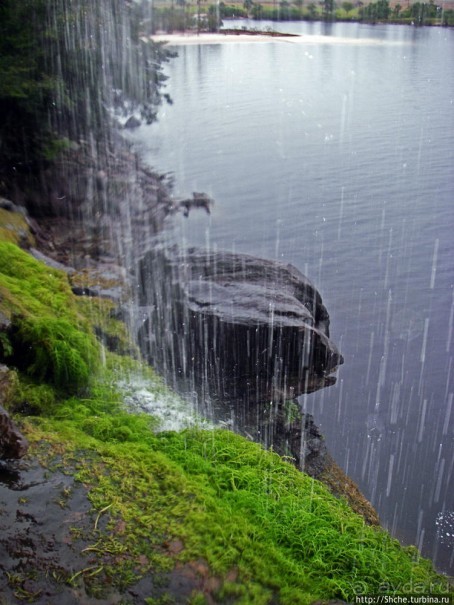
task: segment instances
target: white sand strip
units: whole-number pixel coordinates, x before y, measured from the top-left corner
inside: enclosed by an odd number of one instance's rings
[[[208,45],[230,43],[269,43],[274,42],[292,44],[317,45],[331,45],[378,46],[403,45],[408,43],[406,41],[392,40],[393,41],[370,38],[355,38],[317,35],[281,36],[260,35],[260,34],[251,35],[246,33],[234,34],[210,33],[200,33],[199,35],[192,33],[187,34],[158,34],[151,37],[152,41],[168,43],[171,46],[196,45]]]

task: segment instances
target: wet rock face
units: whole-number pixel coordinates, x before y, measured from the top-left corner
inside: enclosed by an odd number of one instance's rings
[[[329,317],[320,295],[310,281],[293,266],[245,255],[189,249],[185,251],[154,251],[147,254],[140,266],[141,303],[149,308],[148,317],[140,331],[140,342],[150,359],[170,380],[189,379],[195,390],[201,385],[211,399],[236,402],[240,409],[248,408],[250,402],[259,403],[288,399],[335,383],[334,371],[344,359],[329,338]]]
[[[23,457],[27,453],[28,447],[28,443],[2,406],[0,406],[0,459],[15,459]]]
[[[15,459],[23,457],[27,453],[28,447],[28,442],[11,419],[8,413],[2,405],[7,403],[11,392],[14,388],[14,376],[7,366],[0,364],[0,459]]]

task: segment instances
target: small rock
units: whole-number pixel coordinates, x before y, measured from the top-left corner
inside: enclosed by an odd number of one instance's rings
[[[9,328],[11,324],[10,320],[0,311],[0,332],[6,332]],[[0,368],[1,368],[6,366],[0,366]]]
[[[29,252],[35,259],[45,264],[50,267],[64,272],[69,274],[74,272],[75,270],[72,268],[51,258],[40,251],[34,248],[30,248]]]
[[[0,208],[6,210],[10,212],[13,212],[21,214],[25,217],[27,217],[28,213],[26,208],[23,206],[18,205],[6,198],[0,197]]]
[[[99,292],[98,291],[88,287],[73,286],[71,289],[74,295],[79,296],[93,297],[97,297],[99,296]]]
[[[203,192],[193,192],[193,197],[191,198],[182,200],[178,202],[178,207],[182,209],[185,217],[188,217],[191,209],[204,209],[209,215],[211,212],[211,208],[214,204],[214,200],[207,194]]]
[[[137,118],[135,116],[131,116],[126,122],[124,125],[125,130],[126,129],[132,129],[130,130],[137,128],[141,126],[141,121]]]
[[[0,405],[0,459],[14,459],[23,457],[28,452],[28,442],[11,419],[7,411]]]
[[[11,370],[4,364],[0,364],[0,406],[7,404],[11,397],[12,391],[13,393],[16,378],[15,373]],[[5,324],[3,324],[3,317],[0,312],[0,331],[6,330],[10,323],[5,317]]]

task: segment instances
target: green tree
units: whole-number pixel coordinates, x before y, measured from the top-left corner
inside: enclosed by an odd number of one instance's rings
[[[37,128],[39,123],[43,124],[47,123],[46,106],[52,103],[52,96],[56,85],[55,78],[45,71],[45,57],[42,44],[36,43],[43,38],[42,26],[37,27],[37,23],[43,22],[45,4],[26,0],[19,2],[5,0],[0,5],[0,113],[2,117],[0,121],[0,170],[18,169],[28,164],[37,157],[44,156],[44,141],[48,135],[48,127]],[[35,15],[34,20],[30,19],[31,14]]]
[[[263,16],[264,10],[262,5],[258,3],[253,3],[252,10],[252,17],[257,20],[259,20],[263,18]]]
[[[311,2],[308,6],[308,14],[309,20],[315,20],[317,15],[317,7],[315,3],[313,2]]]
[[[208,29],[210,32],[214,32],[218,31],[222,24],[222,21],[220,15],[220,8],[216,5],[210,5],[208,8]]]
[[[389,1],[387,0],[378,0],[376,4],[377,6],[377,15],[378,19],[384,20],[388,19],[390,12]]]
[[[367,21],[374,22],[378,20],[387,20],[390,13],[390,9],[388,0],[378,0],[377,2],[371,3],[365,6],[360,9],[360,13],[361,17]]]
[[[170,55],[159,45],[143,42],[140,37],[141,6],[121,0],[23,0],[3,0],[0,4],[0,84],[0,175],[6,178],[11,171],[38,171],[66,141],[85,139],[88,133],[94,134],[96,140],[107,135],[108,112],[114,105],[119,109],[127,103],[129,108],[135,107],[149,123],[155,118],[156,106],[161,101],[160,88],[163,82],[162,64]]]
[[[429,3],[421,2],[417,2],[411,6],[410,13],[416,25],[423,25],[429,22],[437,17],[438,10],[441,14],[441,7],[436,6],[433,0],[430,0]]]
[[[297,8],[300,16],[301,16],[302,12],[303,4],[304,6],[304,0],[294,0],[293,3]]]
[[[333,16],[334,11],[335,7],[335,1],[333,0],[322,0],[323,14],[325,19],[331,19]]]
[[[249,16],[249,14],[254,4],[253,0],[244,0],[243,5],[243,6]]]
[[[347,16],[352,11],[354,7],[353,3],[348,1],[344,1],[343,3],[342,1],[342,7],[346,13]]]
[[[454,10],[452,9],[447,9],[449,10],[444,10],[442,14],[442,25],[445,26],[454,26]]]
[[[415,2],[417,3],[412,4],[411,9],[411,13],[412,17],[414,20],[415,24],[419,25],[423,25],[425,19],[426,7],[425,3]]]
[[[400,10],[401,12],[402,7],[398,2],[394,7],[392,13],[394,18],[399,18]]]

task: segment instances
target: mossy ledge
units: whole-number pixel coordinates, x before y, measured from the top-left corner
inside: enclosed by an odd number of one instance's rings
[[[340,599],[351,603],[360,594],[396,594],[402,592],[453,594],[449,580],[435,573],[430,562],[422,558],[414,547],[404,548],[383,529],[366,525],[344,500],[335,498],[322,483],[308,477],[276,454],[226,430],[187,429],[181,432],[156,432],[156,421],[149,415],[128,413],[116,386],[119,373],[140,374],[160,397],[166,390],[157,376],[130,356],[120,356],[104,349],[94,334],[108,332],[127,342],[127,335],[110,315],[107,302],[76,300],[65,274],[38,262],[12,242],[0,241],[0,315],[4,329],[0,333],[0,362],[10,367],[0,403],[7,406],[29,441],[30,451],[21,462],[0,468],[2,481],[9,486],[0,504],[0,550],[9,555],[1,558],[0,603],[77,604],[189,604],[236,603],[246,605],[279,603],[293,605]],[[40,497],[44,499],[60,529],[54,532],[49,515],[44,523]],[[42,478],[26,484],[28,475]],[[14,525],[3,527],[10,514]],[[35,487],[43,484],[44,495]]]

